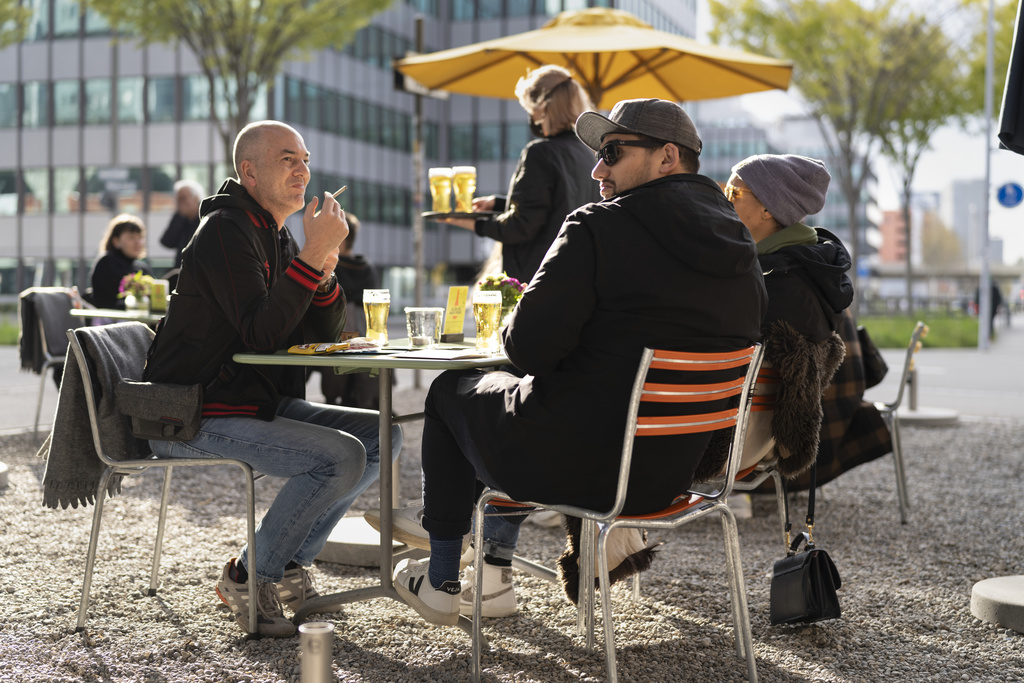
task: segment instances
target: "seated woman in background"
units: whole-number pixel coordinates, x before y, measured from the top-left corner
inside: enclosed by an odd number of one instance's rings
[[[125,309],[124,298],[119,298],[121,282],[125,276],[141,271],[145,274],[153,275],[149,265],[141,260],[145,255],[145,225],[138,217],[128,214],[121,214],[112,219],[100,244],[100,254],[94,263],[90,275],[91,288],[85,295],[86,300],[98,308]]]

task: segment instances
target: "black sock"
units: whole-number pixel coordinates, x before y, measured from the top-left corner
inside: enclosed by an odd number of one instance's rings
[[[248,574],[246,569],[236,560],[232,560],[229,570],[229,578],[236,583],[247,583],[248,579]]]
[[[485,563],[490,565],[502,567],[511,567],[512,563],[511,559],[506,559],[495,557],[489,554],[485,554],[484,559]]]
[[[287,571],[301,567],[302,566],[293,560],[288,563],[285,568],[285,571]]]

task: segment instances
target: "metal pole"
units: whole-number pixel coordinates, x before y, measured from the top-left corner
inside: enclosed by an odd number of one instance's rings
[[[994,0],[989,0],[988,8],[985,83],[985,96],[984,100],[985,114],[985,195],[982,214],[983,218],[979,239],[981,266],[979,277],[978,314],[978,349],[986,352],[990,346],[990,333],[989,326],[992,319],[991,281],[989,266],[989,222],[991,194],[991,165],[992,147],[991,143],[993,110],[994,40]]]
[[[423,140],[423,95],[414,94],[413,139],[413,235],[415,278],[415,287],[414,300],[416,306],[423,306],[424,262],[424,221],[422,215],[424,209],[423,176],[424,159]],[[424,47],[423,38],[424,17],[419,14],[415,20],[415,50],[422,55]],[[413,374],[414,388],[421,389],[421,372],[417,368]]]

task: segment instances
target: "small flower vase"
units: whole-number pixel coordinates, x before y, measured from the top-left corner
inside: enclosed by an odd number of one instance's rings
[[[501,310],[501,318],[500,327],[503,328],[507,326],[509,318],[514,310],[514,306],[503,306]]]

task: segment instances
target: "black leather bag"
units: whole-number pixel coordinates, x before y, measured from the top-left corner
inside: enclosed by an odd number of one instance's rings
[[[791,546],[790,555],[774,563],[770,594],[770,623],[774,625],[798,623],[809,623],[827,619],[839,618],[842,614],[836,590],[841,587],[841,579],[833,562],[825,550],[818,548],[808,540],[808,536],[806,532],[797,535]],[[806,541],[803,551],[798,548]]]
[[[179,441],[189,441],[198,434],[201,417],[203,397],[202,384],[184,385],[142,382],[126,379],[122,379],[115,389],[115,394],[118,410],[131,418],[132,433],[136,438],[145,439]]]
[[[864,326],[857,326],[858,339],[861,349],[865,378],[865,387],[870,388],[880,384],[888,372],[888,366],[879,350],[870,337]]]
[[[810,531],[813,527],[815,479],[816,466],[812,466],[810,481],[807,531],[797,534],[790,544],[787,557],[774,562],[770,593],[770,624],[775,625],[813,622],[841,617],[841,610],[837,592],[841,585],[841,581],[837,568],[826,551],[815,546]],[[788,495],[786,499],[786,529],[787,541],[791,529],[788,507]]]

